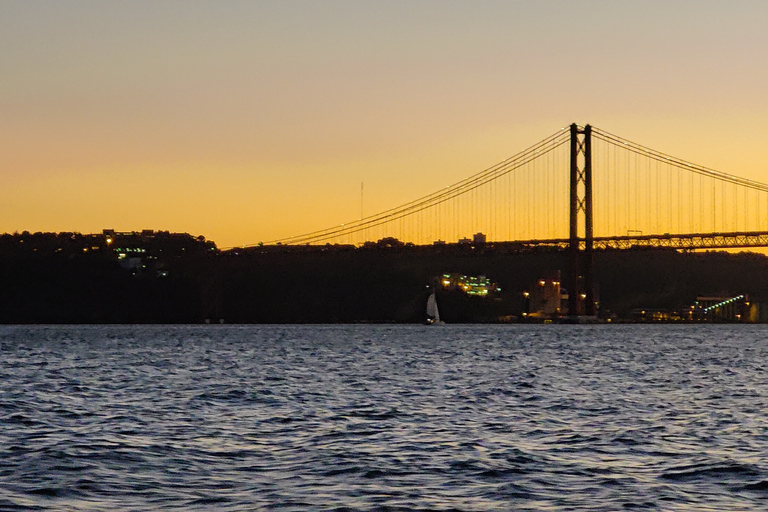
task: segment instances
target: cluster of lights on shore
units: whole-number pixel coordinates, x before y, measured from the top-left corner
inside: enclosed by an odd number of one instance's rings
[[[710,311],[726,305],[745,298],[746,297],[742,294],[723,301],[709,306],[703,309],[704,312],[707,313]],[[750,305],[747,302],[746,305]],[[692,306],[692,310],[693,308],[695,306]]]
[[[543,287],[547,285],[547,281],[542,279],[538,281],[539,286]],[[560,281],[552,281],[549,283],[553,286],[558,286],[561,284]],[[524,291],[523,296],[527,298],[531,295],[528,291]],[[580,295],[579,295],[582,300],[587,298],[585,293],[580,293]]]

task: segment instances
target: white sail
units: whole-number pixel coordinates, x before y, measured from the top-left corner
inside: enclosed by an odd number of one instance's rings
[[[431,318],[434,323],[441,323],[435,293],[433,292],[429,297],[427,302],[426,311],[427,316]]]

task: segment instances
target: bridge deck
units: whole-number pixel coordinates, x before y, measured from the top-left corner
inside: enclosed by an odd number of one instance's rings
[[[632,235],[608,237],[594,237],[593,246],[595,250],[616,249],[649,248],[700,249],[731,248],[762,247],[768,247],[768,231],[751,231],[747,232],[707,233],[646,235]],[[533,240],[516,242],[523,246],[530,247],[556,247],[564,249],[569,246],[569,239],[550,239],[548,240]],[[586,243],[582,238],[580,244],[580,249],[584,250]]]

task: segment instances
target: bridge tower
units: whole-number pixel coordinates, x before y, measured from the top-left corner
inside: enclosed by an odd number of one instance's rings
[[[569,248],[569,266],[567,276],[567,285],[569,296],[569,316],[574,317],[581,315],[596,316],[593,283],[593,220],[592,197],[592,159],[591,126],[587,125],[581,128],[575,123],[570,126],[570,225]],[[580,237],[580,222],[583,218],[583,238]],[[583,239],[584,243],[583,251],[580,246]]]

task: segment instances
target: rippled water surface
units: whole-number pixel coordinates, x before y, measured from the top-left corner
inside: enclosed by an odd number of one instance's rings
[[[768,326],[449,326],[0,326],[0,510],[462,510],[766,510],[768,506]]]

